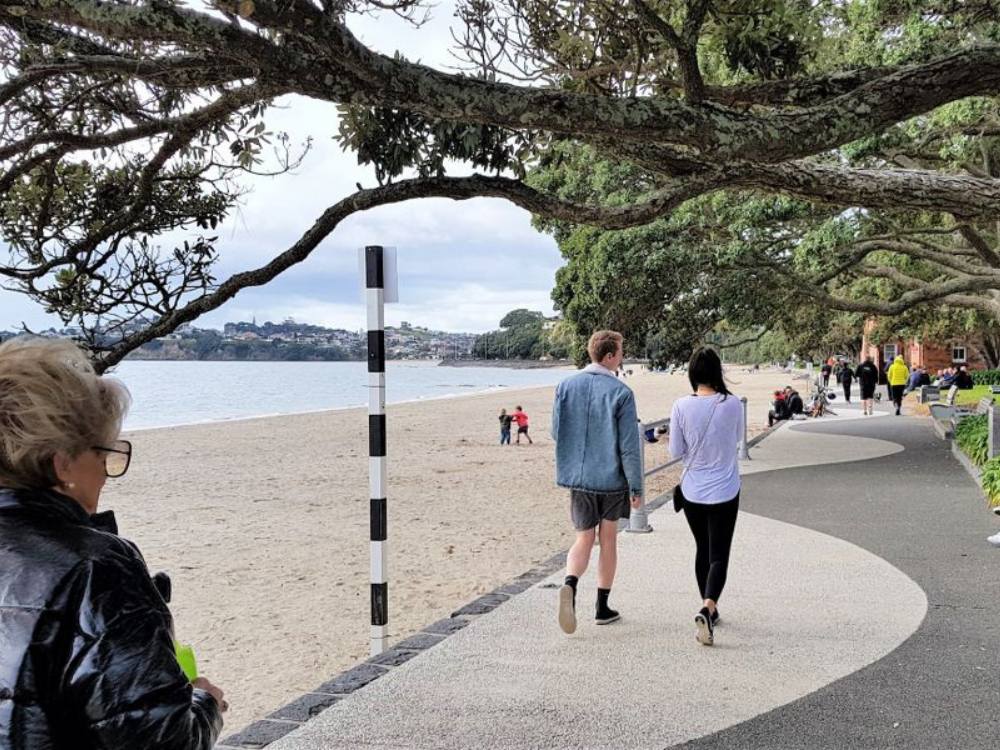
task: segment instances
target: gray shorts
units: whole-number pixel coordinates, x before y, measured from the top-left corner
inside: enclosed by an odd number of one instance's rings
[[[601,520],[616,521],[630,516],[630,500],[628,490],[607,493],[603,493],[580,490],[571,490],[571,518],[575,529],[580,531],[592,529],[598,526]]]

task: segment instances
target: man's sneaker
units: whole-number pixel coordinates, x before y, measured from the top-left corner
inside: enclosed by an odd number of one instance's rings
[[[598,610],[595,619],[595,623],[598,625],[605,625],[620,620],[620,613],[610,608],[605,608],[602,610]]]
[[[695,617],[695,622],[697,627],[696,640],[703,645],[710,646],[714,645],[714,630],[709,611],[707,607],[703,607]]]
[[[1000,547],[1000,531],[998,533],[990,537],[986,540],[993,546]]]
[[[564,633],[571,634],[575,632],[577,624],[575,610],[575,592],[572,586],[565,584],[559,590],[559,597],[558,618],[559,624]]]

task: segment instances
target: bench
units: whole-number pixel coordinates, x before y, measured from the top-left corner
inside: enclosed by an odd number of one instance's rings
[[[954,405],[958,390],[957,386],[952,385],[948,390],[945,401],[941,403],[932,403],[929,405],[931,416],[938,420],[950,419],[956,415],[956,408]]]
[[[919,401],[922,404],[932,402],[936,402],[940,400],[940,386],[921,386],[918,393]]]
[[[944,439],[951,439],[954,435],[955,425],[965,417],[975,415],[986,415],[993,406],[993,395],[981,398],[974,409],[953,406],[947,407],[941,406],[950,410],[946,416],[937,416],[943,413],[940,409],[935,412],[934,408],[938,404],[930,404],[934,418],[934,426],[937,433]],[[953,395],[950,401],[954,402]]]

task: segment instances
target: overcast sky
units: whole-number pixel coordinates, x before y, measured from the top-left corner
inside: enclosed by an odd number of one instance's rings
[[[224,322],[257,318],[258,322],[292,317],[301,322],[352,329],[365,326],[356,249],[369,243],[397,247],[400,303],[386,307],[387,324],[394,325],[403,320],[437,329],[479,332],[495,328],[505,312],[521,307],[553,313],[550,295],[555,272],[562,262],[553,239],[532,229],[528,213],[502,200],[482,198],[460,202],[438,199],[412,201],[356,214],[341,224],[305,262],[284,273],[264,288],[244,290],[220,309],[199,319],[194,325],[220,328]],[[267,118],[270,129],[288,131],[296,144],[311,135],[314,145],[304,164],[294,174],[256,179],[242,207],[219,229],[221,257],[217,267],[217,278],[259,266],[291,245],[325,208],[354,191],[356,182],[370,188],[376,185],[373,169],[358,167],[354,153],[343,153],[333,138],[338,128],[335,107],[295,97],[282,100]],[[453,63],[448,53],[453,7],[451,0],[443,0],[434,7],[432,22],[416,30],[391,15],[353,19],[351,27],[365,43],[387,54],[400,49],[407,57],[441,68]],[[21,295],[0,290],[0,329],[17,328],[22,320],[35,329],[59,323]]]

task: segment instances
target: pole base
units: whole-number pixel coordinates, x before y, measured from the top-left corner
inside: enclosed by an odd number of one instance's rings
[[[645,527],[633,528],[629,527],[624,530],[628,533],[649,533],[653,531],[653,527],[647,524]]]

